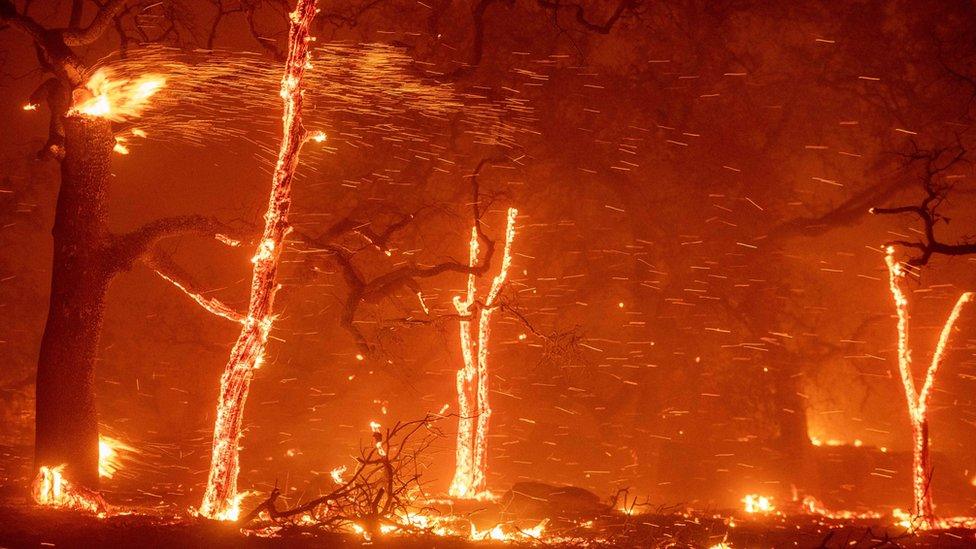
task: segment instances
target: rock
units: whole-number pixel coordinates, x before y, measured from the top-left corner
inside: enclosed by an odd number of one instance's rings
[[[596,516],[610,511],[609,506],[601,502],[597,495],[582,488],[571,486],[555,486],[537,482],[518,482],[499,501],[503,514],[526,518],[552,518],[577,518],[587,516]]]

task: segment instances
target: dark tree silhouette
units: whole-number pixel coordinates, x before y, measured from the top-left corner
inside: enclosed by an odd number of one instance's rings
[[[95,362],[108,287],[112,279],[147,254],[162,239],[190,232],[215,235],[221,225],[213,219],[194,215],[159,219],[127,234],[113,234],[107,227],[108,195],[111,182],[111,157],[116,141],[109,119],[71,113],[72,95],[88,93],[84,88],[88,67],[76,49],[96,43],[110,29],[121,28],[130,8],[139,2],[111,0],[101,5],[85,26],[84,1],[72,1],[68,28],[48,28],[27,14],[27,7],[21,10],[10,0],[0,0],[0,23],[25,35],[36,48],[39,66],[50,76],[31,97],[32,102],[46,105],[50,114],[49,137],[40,155],[60,163],[61,178],[52,234],[54,246],[49,309],[38,359],[36,385],[35,467],[65,465],[65,475],[78,485],[98,488],[98,430],[94,386]]]
[[[919,182],[924,194],[919,204],[871,208],[869,212],[879,215],[911,214],[919,218],[923,225],[922,239],[915,241],[895,240],[886,244],[915,250],[919,253],[908,260],[908,264],[914,267],[920,267],[926,265],[934,255],[958,256],[976,254],[976,243],[969,236],[956,243],[946,243],[940,240],[935,229],[941,224],[949,225],[951,219],[939,211],[947,202],[954,187],[952,181],[946,178],[947,172],[967,162],[967,151],[959,137],[954,145],[940,148],[922,149],[913,141],[911,151],[905,155],[907,169],[918,164],[921,168]]]

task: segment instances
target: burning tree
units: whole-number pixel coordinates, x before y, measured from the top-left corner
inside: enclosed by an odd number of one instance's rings
[[[85,26],[85,2],[72,1],[68,27],[50,29],[7,0],[0,3],[0,22],[30,38],[37,52],[39,66],[50,75],[32,95],[25,109],[34,110],[44,103],[50,111],[49,135],[40,156],[60,163],[60,185],[54,220],[50,303],[39,354],[36,379],[35,466],[70,477],[73,487],[98,488],[98,428],[94,387],[95,360],[103,322],[106,294],[113,278],[147,256],[159,240],[187,233],[215,236],[222,226],[207,216],[187,215],[158,219],[128,233],[114,233],[107,228],[112,150],[123,151],[113,129],[113,123],[136,118],[166,81],[161,75],[148,75],[139,79],[114,81],[101,71],[92,73],[76,49],[92,45],[113,28],[123,37],[133,2],[110,0],[101,4]],[[165,40],[166,34],[146,37],[147,42]]]
[[[912,365],[912,356],[908,338],[908,326],[909,320],[908,301],[902,288],[903,281],[906,275],[906,269],[894,259],[894,248],[889,245],[885,259],[889,273],[889,283],[898,315],[898,354],[899,370],[907,401],[913,436],[913,465],[912,469],[914,514],[922,526],[928,528],[936,526],[930,484],[932,476],[932,468],[930,460],[928,410],[937,373],[954,326],[964,306],[973,299],[973,292],[965,292],[958,298],[943,327],[920,391],[916,390]]]
[[[303,78],[310,65],[310,25],[317,11],[316,0],[299,0],[290,18],[288,54],[280,92],[284,105],[282,120],[283,132],[276,164],[262,238],[252,260],[254,264],[248,310],[239,336],[233,348],[221,379],[221,387],[214,430],[210,473],[200,512],[203,516],[224,520],[238,519],[240,496],[237,491],[237,479],[239,471],[239,455],[243,410],[252,376],[263,360],[264,350],[274,319],[273,308],[274,298],[278,288],[277,273],[284,240],[290,229],[287,218],[291,202],[291,187],[298,164],[301,146],[310,136],[302,124]]]
[[[459,415],[457,439],[455,473],[449,492],[452,496],[462,498],[479,498],[487,493],[486,477],[487,467],[487,434],[491,412],[489,401],[488,347],[491,316],[498,307],[499,294],[505,283],[511,263],[511,248],[515,233],[516,208],[508,208],[507,221],[502,261],[499,272],[493,279],[487,295],[481,303],[477,303],[476,275],[472,272],[467,276],[467,288],[465,298],[454,297],[454,305],[460,317],[459,326],[459,335],[464,366],[457,374],[458,411]],[[469,265],[472,269],[477,265],[479,257],[479,239],[483,237],[480,218],[476,215],[469,245]],[[477,311],[477,340],[472,337],[472,326]]]
[[[937,224],[950,222],[939,210],[945,203],[954,185],[944,175],[965,159],[966,151],[957,137],[956,146],[922,151],[914,142],[907,158],[909,164],[922,164],[921,180],[924,196],[919,204],[885,208],[871,208],[871,213],[883,215],[890,214],[913,214],[923,222],[923,240],[914,242],[893,240],[887,244],[885,259],[889,275],[889,287],[894,300],[898,319],[898,358],[900,375],[906,398],[912,430],[913,450],[913,508],[915,519],[921,528],[934,528],[940,524],[935,516],[930,485],[933,471],[930,454],[928,412],[937,372],[941,364],[955,324],[966,304],[974,299],[974,292],[964,292],[957,300],[943,326],[929,365],[925,372],[921,388],[917,391],[912,367],[913,359],[909,342],[909,304],[903,287],[906,277],[914,270],[928,264],[933,255],[964,255],[976,253],[976,244],[966,242],[947,244],[940,241],[935,232]],[[919,254],[900,264],[895,258],[896,246],[919,251]]]

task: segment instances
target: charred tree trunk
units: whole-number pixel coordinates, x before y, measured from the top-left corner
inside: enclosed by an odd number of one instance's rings
[[[792,359],[787,355],[781,367],[788,368],[773,378],[772,399],[776,407],[772,412],[776,432],[770,443],[777,457],[778,468],[782,478],[795,488],[807,493],[815,489],[819,482],[812,446],[809,436],[806,403],[799,393],[802,376],[789,374],[793,370],[788,362]],[[791,357],[794,361],[801,360],[797,357]]]
[[[114,138],[108,120],[84,117],[66,117],[64,121],[65,137],[65,154],[61,167],[61,182],[52,234],[54,243],[49,311],[40,348],[36,382],[35,467],[66,465],[65,474],[73,483],[94,489],[98,487],[98,432],[94,378],[96,352],[102,325],[106,291],[110,277],[105,259],[107,239],[106,215],[107,194],[111,176],[110,167]]]
[[[801,457],[810,445],[806,412],[806,404],[799,394],[799,376],[793,375],[784,372],[777,381],[774,388],[775,394],[774,398],[778,408],[774,415],[778,427],[774,443],[777,449],[788,457]]]

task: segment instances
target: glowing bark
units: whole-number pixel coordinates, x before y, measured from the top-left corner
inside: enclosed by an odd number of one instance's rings
[[[456,296],[453,303],[460,316],[460,341],[464,365],[457,375],[458,408],[459,412],[455,473],[449,492],[451,496],[468,499],[480,498],[487,495],[487,436],[491,411],[489,400],[488,344],[490,337],[490,322],[492,314],[498,305],[497,300],[506,280],[511,263],[511,248],[515,233],[516,208],[509,208],[508,212],[502,263],[498,275],[493,279],[487,295],[479,310],[477,342],[472,338],[471,327],[474,314],[472,310],[476,300],[475,274],[469,273],[465,301]],[[477,230],[473,228],[470,242],[469,267],[477,267],[479,247]]]
[[[244,323],[245,319],[239,314],[231,308],[216,298],[208,298],[197,292],[191,290],[178,281],[156,269],[156,274],[182,292],[205,310],[217,316],[239,323]]]
[[[925,374],[921,391],[917,393],[912,370],[912,357],[908,338],[909,320],[908,301],[901,287],[901,282],[905,275],[904,268],[893,258],[894,250],[889,247],[885,256],[889,274],[889,284],[896,308],[898,320],[898,347],[899,369],[907,402],[913,434],[913,510],[921,528],[931,528],[936,526],[930,484],[932,473],[929,446],[929,433],[927,413],[937,371],[941,363],[954,326],[964,306],[973,299],[973,292],[963,293],[958,299],[941,331],[931,362]]]
[[[476,399],[474,384],[477,373],[475,358],[474,342],[471,337],[470,329],[472,314],[471,309],[476,297],[475,274],[470,272],[467,281],[467,292],[464,302],[458,297],[454,297],[454,305],[461,318],[459,336],[464,367],[457,372],[456,387],[458,398],[458,428],[456,448],[456,466],[455,475],[449,490],[450,495],[457,497],[468,497],[473,481],[475,413],[474,406]],[[477,267],[479,249],[478,242],[478,234],[476,228],[472,228],[469,249],[469,268]]]
[[[316,0],[299,0],[295,10],[290,16],[289,51],[280,92],[284,104],[283,133],[276,165],[262,239],[252,260],[254,264],[249,304],[242,330],[233,348],[221,379],[221,387],[214,432],[210,470],[207,487],[199,512],[206,517],[222,520],[237,520],[241,495],[237,491],[237,479],[239,471],[239,444],[241,436],[243,410],[252,376],[262,362],[267,339],[274,320],[273,303],[278,286],[277,272],[284,239],[290,229],[287,220],[290,203],[291,186],[298,163],[300,148],[309,136],[302,124],[303,78],[309,63],[310,25],[316,12]]]

